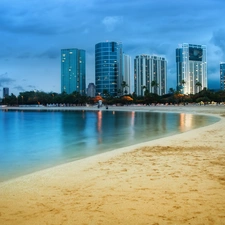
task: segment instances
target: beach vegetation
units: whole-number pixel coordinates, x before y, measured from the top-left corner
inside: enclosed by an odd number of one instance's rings
[[[147,86],[143,85],[141,86],[144,96],[145,94],[145,92],[147,88]]]
[[[127,83],[125,82],[127,81],[123,81],[121,84],[122,90],[122,94],[127,94],[127,89],[125,88],[129,87]]]
[[[201,82],[197,81],[196,84],[195,84],[198,90],[199,93],[200,91],[200,89],[202,86]]]
[[[169,94],[174,94],[175,90],[174,88],[169,88]]]
[[[86,95],[82,95],[78,92],[74,92],[68,95],[66,92],[61,93],[57,93],[53,92],[48,93],[41,91],[32,91],[22,92],[17,96],[12,94],[3,98],[0,104],[12,106],[21,105],[53,105],[80,106],[88,104],[92,105],[96,104],[100,99],[103,104],[112,105],[119,105],[136,104],[145,105],[168,104],[181,104],[194,103],[204,102],[204,104],[210,104],[211,102],[215,102],[219,104],[225,102],[225,91],[221,90],[217,91],[211,90],[204,88],[196,94],[184,94],[171,88],[168,94],[161,96],[155,93],[150,92],[146,87],[147,86],[142,86],[144,96],[138,96],[135,92],[132,94],[128,94],[120,95],[115,97],[108,94],[108,90],[104,90],[103,94],[102,96],[98,95],[94,97],[90,97]]]
[[[110,97],[110,94],[108,90],[106,89],[104,89],[103,92],[103,96],[107,98]]]
[[[152,82],[151,80],[151,86],[154,91],[153,92],[153,93],[157,93],[157,89],[159,85],[154,79]]]

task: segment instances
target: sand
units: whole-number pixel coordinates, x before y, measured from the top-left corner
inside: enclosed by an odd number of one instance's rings
[[[212,114],[221,118],[219,122],[211,125],[176,135],[128,147],[59,166],[0,183],[0,225],[44,225],[91,224],[95,225],[108,224],[152,224],[225,224],[225,106],[187,107],[127,107],[126,110],[132,110],[173,111],[180,112]]]

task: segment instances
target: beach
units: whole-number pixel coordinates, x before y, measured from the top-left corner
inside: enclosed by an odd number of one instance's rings
[[[0,183],[0,224],[5,225],[58,225],[77,224],[81,225],[122,224],[136,225],[141,224],[159,225],[164,224],[225,224],[225,112],[225,106],[133,106],[109,107],[109,110],[130,110],[160,112],[198,113],[220,117],[220,121],[211,125],[175,135],[115,150],[105,153],[40,171],[14,179]],[[76,109],[92,110],[91,107],[80,107]],[[61,110],[74,110],[69,107]]]

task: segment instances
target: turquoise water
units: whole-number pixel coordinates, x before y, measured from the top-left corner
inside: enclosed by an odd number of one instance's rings
[[[182,132],[216,122],[218,118],[200,115],[165,113],[133,112],[92,111],[35,111],[0,111],[0,181],[2,181],[67,162],[76,160],[93,155],[130,145]]]

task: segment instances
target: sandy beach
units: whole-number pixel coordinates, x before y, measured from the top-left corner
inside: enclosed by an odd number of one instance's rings
[[[152,106],[150,107],[110,107],[109,110],[125,110],[158,111],[207,114],[220,117],[220,121],[211,125],[176,135],[119,149],[66,164],[0,183],[0,225],[58,225],[77,224],[81,225],[124,224],[134,225],[145,224],[157,225],[166,224],[213,224],[225,224],[225,106]]]

